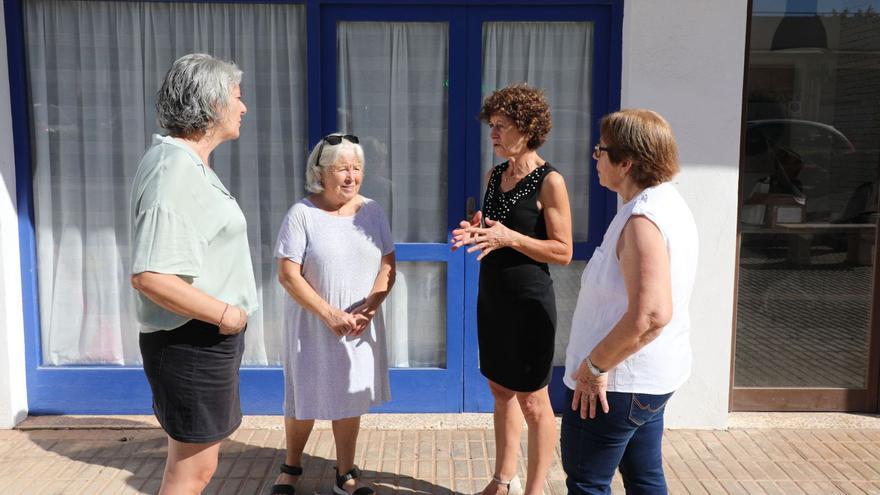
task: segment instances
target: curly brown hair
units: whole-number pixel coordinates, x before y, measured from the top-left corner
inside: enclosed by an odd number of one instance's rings
[[[497,115],[502,115],[511,120],[518,131],[528,137],[526,145],[530,150],[538,149],[545,141],[552,127],[552,122],[549,107],[543,90],[531,87],[524,83],[509,86],[495,91],[486,98],[481,109],[479,117],[481,121],[488,122],[491,117]]]

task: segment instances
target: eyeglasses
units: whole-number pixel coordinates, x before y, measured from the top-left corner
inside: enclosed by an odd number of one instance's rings
[[[356,136],[351,134],[338,135],[340,134],[331,134],[323,137],[317,154],[316,166],[320,164],[320,160],[322,156],[323,148],[325,143],[334,146],[340,144],[342,141],[344,139],[354,144],[358,144],[360,139]]]
[[[598,144],[597,143],[594,147],[592,155],[593,159],[598,160],[599,160],[600,156],[603,151],[607,153],[613,149],[611,148],[602,146]]]

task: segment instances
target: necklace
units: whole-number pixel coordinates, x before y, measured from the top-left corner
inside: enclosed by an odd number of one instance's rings
[[[493,173],[487,188],[484,204],[484,215],[488,218],[499,221],[506,221],[510,213],[522,199],[534,194],[546,174],[536,172],[545,165],[542,165],[523,176],[518,184],[505,191],[500,188],[499,182],[503,182],[507,177],[502,174],[509,168],[500,166]]]
[[[516,177],[512,175],[503,175],[502,178],[503,181],[508,182],[513,181],[517,181],[521,179],[521,177]]]
[[[541,166],[539,166],[527,171],[525,174],[519,175],[515,175],[512,170],[509,175],[505,173],[512,168],[508,167],[502,174],[502,181],[506,183],[517,182],[521,180],[532,172]]]

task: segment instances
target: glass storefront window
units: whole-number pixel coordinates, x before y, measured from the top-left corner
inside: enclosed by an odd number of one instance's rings
[[[581,285],[581,278],[588,261],[574,260],[568,266],[550,265],[550,270],[556,298],[557,322],[553,366],[565,366],[566,349],[571,331],[571,324]]]
[[[260,297],[260,310],[249,319],[244,364],[252,365],[276,364],[280,358],[282,302],[287,296],[278,283],[272,249],[280,223],[291,204],[302,197],[307,149],[306,34],[304,5],[258,4],[27,0],[23,2],[29,106],[42,357],[44,365],[138,365],[141,360],[131,287],[129,249],[129,193],[136,168],[154,133],[162,132],[156,123],[155,94],[172,62],[185,53],[204,52],[235,61],[243,71],[241,86],[248,109],[239,140],[219,147],[212,155],[212,166],[238,201],[248,221],[248,236]]]
[[[756,0],[753,5],[747,88],[745,146],[741,162],[740,197],[740,251],[734,386],[762,388],[827,388],[860,389],[867,388],[878,218],[878,177],[880,173],[880,37],[880,1]]]

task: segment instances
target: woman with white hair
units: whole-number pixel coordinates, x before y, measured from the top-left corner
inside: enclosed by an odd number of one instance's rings
[[[242,420],[239,395],[239,368],[244,348],[244,331],[249,317],[258,307],[245,218],[237,202],[213,171],[208,157],[220,143],[238,138],[241,119],[246,112],[239,85],[242,73],[235,64],[204,54],[189,54],[176,60],[166,75],[157,97],[158,123],[170,133],[166,136],[157,135],[138,166],[131,195],[132,285],[137,290],[136,309],[141,332],[139,340],[144,369],[152,391],[154,413],[168,437],[168,451],[160,495],[201,493],[216,471],[220,442],[236,430]]]
[[[364,174],[364,155],[357,136],[336,133],[324,137],[311,152],[307,163],[306,188],[312,194],[291,207],[281,225],[275,251],[278,261],[279,281],[291,297],[285,301],[283,353],[285,385],[284,407],[287,454],[271,494],[294,494],[294,486],[302,471],[302,453],[316,419],[331,420],[337,454],[335,494],[369,495],[373,490],[360,484],[360,472],[354,464],[355,450],[361,415],[390,399],[384,321],[379,308],[391,289],[395,276],[394,245],[385,213],[377,203],[358,194]]]

